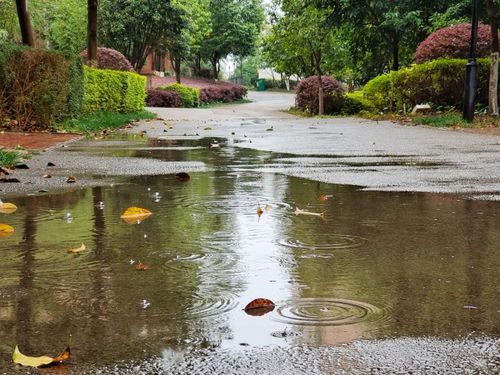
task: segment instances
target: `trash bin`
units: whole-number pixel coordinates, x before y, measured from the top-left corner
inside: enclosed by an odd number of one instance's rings
[[[260,91],[265,91],[266,89],[266,84],[264,79],[259,79],[257,82],[257,90]]]

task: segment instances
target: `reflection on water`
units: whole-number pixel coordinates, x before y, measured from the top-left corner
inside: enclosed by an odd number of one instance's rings
[[[494,201],[469,201],[450,195],[362,192],[353,187],[332,185],[258,171],[263,162],[272,163],[274,155],[236,148],[211,150],[191,144],[157,142],[159,148],[135,151],[153,157],[205,161],[210,172],[192,173],[189,183],[177,181],[174,175],[133,178],[126,184],[105,188],[91,188],[56,195],[11,199],[19,208],[15,214],[0,216],[1,221],[16,227],[13,236],[1,238],[2,274],[0,281],[0,346],[4,368],[9,368],[11,349],[18,343],[22,351],[33,355],[62,351],[69,333],[73,334],[74,363],[100,364],[157,355],[166,350],[202,347],[240,348],[244,345],[336,344],[362,338],[413,336],[463,337],[473,332],[500,334],[500,232],[499,203]],[[249,316],[241,310],[250,301],[261,296],[276,301],[277,309],[263,316]],[[150,209],[154,214],[140,224],[130,225],[120,220],[120,215],[129,205]],[[326,211],[325,218],[294,215],[295,206],[314,212]],[[66,249],[77,247],[83,242],[88,250],[77,254],[68,254]],[[134,267],[140,260],[148,269],[139,273]],[[255,213],[258,206],[270,206],[260,217]],[[328,200],[318,199],[322,193],[329,196]],[[65,220],[69,212],[73,220]]]

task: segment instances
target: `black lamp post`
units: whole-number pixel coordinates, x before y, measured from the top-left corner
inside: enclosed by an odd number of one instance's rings
[[[479,4],[478,0],[473,0],[472,22],[471,33],[471,38],[468,62],[466,66],[465,89],[464,96],[463,117],[467,122],[472,122],[474,117],[474,111],[477,88],[477,73],[476,50],[477,41],[478,19],[478,8]]]

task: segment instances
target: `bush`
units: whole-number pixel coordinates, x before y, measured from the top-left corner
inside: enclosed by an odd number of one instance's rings
[[[370,102],[364,98],[362,91],[358,91],[351,93],[346,93],[344,96],[344,102],[342,107],[340,113],[344,115],[352,115],[357,114],[364,110],[368,110],[373,107]]]
[[[84,112],[104,111],[119,112],[128,112],[139,111],[144,108],[146,93],[146,78],[135,73],[112,70],[91,68],[86,66],[84,68]]]
[[[192,87],[182,85],[182,84],[175,83],[165,86],[160,86],[156,89],[163,90],[172,91],[178,93],[181,99],[182,107],[189,108],[194,107],[198,107],[200,102],[200,89]]]
[[[80,113],[82,96],[81,63],[78,59],[72,59],[58,52],[40,49],[36,49],[4,43],[0,52],[0,118],[15,118],[20,129],[25,131],[46,129],[58,120],[66,116],[76,116]]]
[[[180,96],[178,92],[165,90],[149,89],[147,92],[147,106],[152,107],[170,107],[175,108],[182,107],[182,101]]]
[[[224,102],[229,102],[237,100],[241,100],[247,93],[247,89],[240,85],[231,85],[228,84],[224,85],[215,85],[203,87],[200,94],[200,99],[201,103]]]
[[[417,48],[415,58],[418,64],[431,60],[439,58],[459,58],[463,59],[468,57],[471,34],[471,24],[460,24],[437,30],[429,35]],[[489,25],[480,24],[478,28],[478,32],[477,55],[484,57],[489,55],[490,51],[490,47],[491,33]]]
[[[452,106],[456,108],[462,108],[463,98],[466,60],[456,59],[438,59],[406,68],[398,71],[376,77],[365,85],[363,92],[366,99],[371,102],[375,110],[401,110],[405,106],[409,109],[418,104],[426,103],[436,106]],[[478,89],[477,102],[486,104],[488,99],[489,59],[478,59]]]
[[[131,64],[128,60],[123,54],[116,50],[109,48],[101,47],[97,47],[97,68],[124,71],[132,71],[134,70]],[[86,62],[88,57],[87,50],[85,50],[80,53],[80,55]]]
[[[317,76],[311,76],[301,81],[296,88],[296,105],[300,110],[308,112],[312,114],[317,114],[319,109],[318,106],[318,101],[319,81]],[[337,113],[341,110],[344,100],[343,96],[344,90],[341,84],[330,76],[322,76],[321,80],[324,93],[324,114]]]

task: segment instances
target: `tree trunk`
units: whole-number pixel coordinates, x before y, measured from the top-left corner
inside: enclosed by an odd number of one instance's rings
[[[88,0],[88,16],[87,39],[87,62],[89,66],[97,66],[97,12],[98,0]]]
[[[175,57],[174,60],[174,66],[176,81],[179,85],[181,82],[181,58],[177,57]]]
[[[34,36],[33,30],[31,22],[27,4],[27,0],[16,0],[16,5],[19,23],[22,36],[22,40],[23,44],[28,45],[31,47],[35,47]]]
[[[217,54],[214,54],[212,60],[212,66],[213,72],[212,70],[213,75],[213,79],[216,80],[218,79],[218,67],[217,69],[218,62],[218,58]]]
[[[498,63],[499,51],[498,28],[498,22],[497,13],[495,7],[494,0],[487,0],[487,10],[490,21],[491,33],[491,62],[490,66],[489,89],[489,114],[496,116],[499,116],[498,99]]]
[[[399,70],[399,42],[396,38],[392,43],[392,66],[391,70],[395,71]]]

